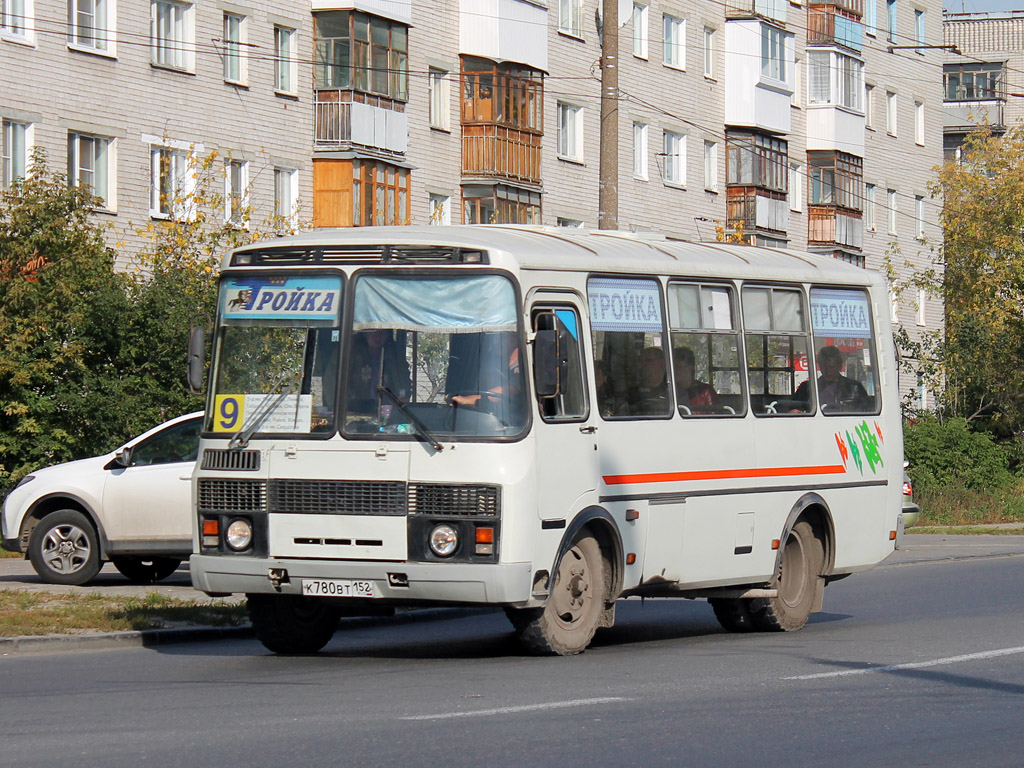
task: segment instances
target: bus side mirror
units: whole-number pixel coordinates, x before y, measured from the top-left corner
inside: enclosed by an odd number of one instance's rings
[[[537,398],[552,398],[564,392],[568,369],[568,360],[567,356],[568,346],[567,333],[563,330],[537,330],[534,340],[534,385]]]
[[[193,394],[201,394],[203,387],[204,368],[205,358],[205,329],[200,326],[195,326],[190,329],[187,362],[187,378],[189,387]]]

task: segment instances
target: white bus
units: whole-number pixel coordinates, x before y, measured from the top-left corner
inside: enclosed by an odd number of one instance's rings
[[[538,653],[575,654],[588,647],[596,629],[613,625],[617,599],[631,596],[705,598],[728,631],[797,630],[820,608],[827,583],[877,564],[893,551],[901,526],[902,434],[886,285],[879,275],[827,258],[777,249],[693,243],[647,234],[490,225],[323,230],[243,247],[226,256],[222,271],[205,422],[193,483],[196,525],[191,571],[195,587],[209,594],[246,593],[254,630],[267,649],[285,653],[313,653],[327,644],[343,615],[385,612],[397,606],[492,605],[504,607],[522,643]],[[189,381],[202,383],[201,333],[193,333]]]

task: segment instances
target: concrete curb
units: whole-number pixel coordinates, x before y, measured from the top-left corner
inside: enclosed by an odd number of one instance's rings
[[[0,638],[0,656],[103,650],[112,648],[153,647],[192,642],[206,642],[224,639],[246,639],[254,637],[252,626],[247,625],[239,627],[195,627],[133,631]],[[403,609],[391,617],[350,617],[341,619],[339,631],[350,628],[459,618],[495,612],[500,609],[489,607],[458,607],[452,608]]]

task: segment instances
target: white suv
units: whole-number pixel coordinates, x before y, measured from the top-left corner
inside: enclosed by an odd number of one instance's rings
[[[131,580],[151,583],[168,576],[192,553],[191,476],[197,454],[202,412],[175,418],[139,436],[111,453],[38,470],[26,476],[4,501],[2,519],[2,548],[26,554],[42,580],[56,584],[83,584],[93,579],[106,559]]]

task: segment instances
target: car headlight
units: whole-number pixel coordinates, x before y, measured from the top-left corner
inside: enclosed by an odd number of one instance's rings
[[[253,534],[252,526],[247,520],[237,519],[230,523],[225,534],[225,540],[229,548],[236,551],[241,551],[249,547],[252,542]]]
[[[432,552],[439,557],[448,557],[452,555],[458,547],[459,541],[457,530],[453,526],[446,524],[439,524],[432,529],[429,536],[429,546]]]
[[[30,474],[22,478],[19,482],[14,488],[19,488],[25,485],[31,481],[35,479],[36,475]]]

